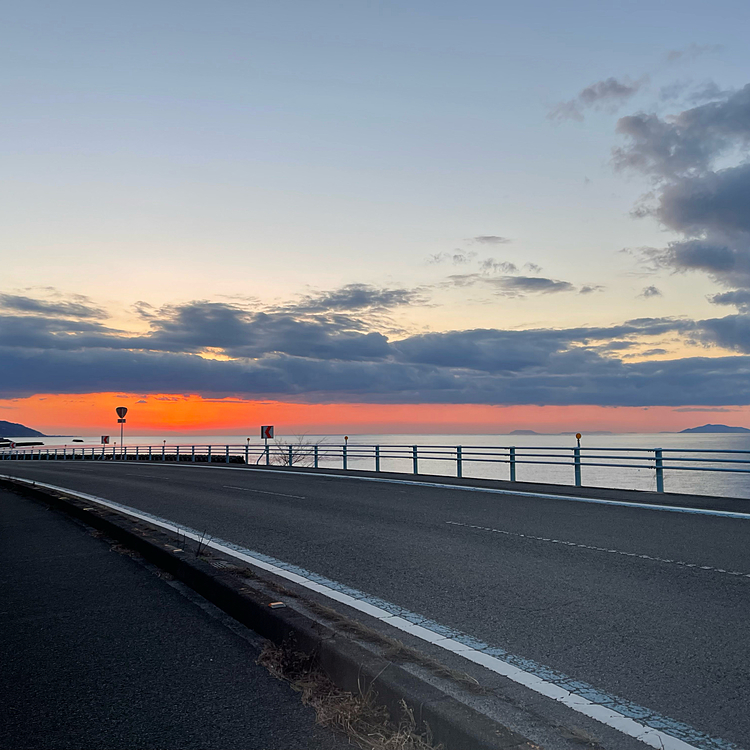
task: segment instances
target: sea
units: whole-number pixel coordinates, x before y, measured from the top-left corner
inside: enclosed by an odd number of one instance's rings
[[[582,455],[581,478],[583,486],[606,487],[652,491],[656,489],[656,475],[652,453],[641,453],[632,449],[663,449],[665,456],[691,458],[690,465],[704,470],[684,470],[672,468],[680,464],[665,461],[664,488],[669,492],[744,498],[750,499],[750,433],[655,433],[631,434],[584,434],[581,439]],[[517,464],[516,480],[573,485],[572,449],[577,445],[574,435],[434,434],[349,434],[348,439],[348,466],[352,469],[374,469],[374,445],[382,446],[381,470],[412,473],[412,446],[419,446],[419,474],[456,476],[456,461],[446,458],[455,456],[455,446],[461,446],[465,459],[482,450],[515,447],[520,459],[536,462]],[[125,434],[125,447],[155,446],[160,453],[162,446],[223,446],[213,452],[223,451],[226,445],[234,446],[232,452],[241,453],[247,443],[256,450],[264,444],[260,438],[231,435],[178,435],[142,436]],[[341,450],[332,448],[344,444],[344,435],[307,435],[278,436],[272,444],[318,444],[321,467],[342,468]],[[463,477],[509,479],[509,464],[486,461],[463,460]],[[100,435],[37,438],[47,447],[100,445]],[[445,453],[446,459],[438,460],[429,458],[429,451]],[[119,436],[112,431],[112,443],[119,442]],[[702,453],[674,453],[670,451],[698,451]],[[597,466],[596,463],[614,463],[616,466]],[[736,471],[707,471],[729,468]],[[558,465],[542,463],[549,460]],[[31,438],[17,438],[27,442]]]

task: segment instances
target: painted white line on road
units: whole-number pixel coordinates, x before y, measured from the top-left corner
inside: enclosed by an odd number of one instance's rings
[[[610,500],[572,495],[562,495],[538,492],[507,490],[503,489],[401,479],[374,477],[365,477],[357,475],[332,474],[316,471],[277,472],[281,476],[308,476],[404,485],[419,487],[426,487],[449,490],[485,493],[519,497],[529,497],[622,507],[643,510],[668,512],[750,520],[750,513],[694,508],[648,503]],[[167,463],[163,465],[170,468],[255,472],[273,474],[273,470],[249,467],[227,466],[212,466],[187,463],[183,464]],[[131,464],[124,463],[117,466]]]
[[[232,486],[228,486],[224,485],[223,488],[243,491],[257,493],[262,494],[273,495],[292,498],[299,499],[307,499],[303,496],[299,496],[290,494],[248,488],[242,487]]]
[[[446,649],[553,700],[659,750],[700,750],[700,748],[662,731],[641,723],[611,708],[583,697],[501,659],[411,622],[381,608],[266,561],[245,552],[209,538],[205,535],[170,521],[103,498],[63,487],[7,475],[0,475],[29,485],[62,492],[76,498],[101,505],[184,536],[213,549],[298,584],[359,611],[375,617],[383,622],[423,640]],[[731,747],[730,743],[715,739],[720,746]]]
[[[750,578],[750,574],[737,571],[730,571],[708,565],[700,566],[696,563],[688,563],[683,561],[630,552],[584,544],[526,534],[488,527],[463,523],[449,520],[445,524],[509,536],[588,550],[653,561],[661,563],[714,572],[736,577]]]
[[[524,497],[530,497],[615,506],[645,510],[714,516],[750,520],[750,513],[703,509],[667,505],[610,500],[570,495],[562,495],[471,486],[376,477],[366,477],[355,475],[329,474],[317,471],[296,471],[292,472],[278,472],[284,476],[310,476],[383,483],[399,484],[419,487],[423,487]],[[178,466],[173,464],[171,468],[193,468],[232,471],[259,472],[269,474],[274,470],[246,467],[226,466],[205,466],[198,464],[194,466],[186,464]]]

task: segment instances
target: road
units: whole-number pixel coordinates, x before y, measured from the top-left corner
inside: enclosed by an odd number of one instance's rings
[[[84,527],[30,499],[0,490],[0,694],[0,746],[6,750],[61,748],[150,748],[327,750],[351,748],[347,739],[315,725],[314,711],[302,705],[298,695],[256,663],[260,639],[193,594],[152,574],[147,567],[127,556],[113,553],[108,543],[89,534]]]
[[[505,496],[419,486],[363,482],[355,479],[189,466],[79,462],[3,462],[0,472],[65,486],[138,508],[299,566],[391,602],[531,660],[744,748],[750,745],[750,653],[747,642],[750,613],[750,521],[520,496]]]

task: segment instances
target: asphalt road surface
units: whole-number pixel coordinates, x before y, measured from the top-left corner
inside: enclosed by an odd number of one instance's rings
[[[741,747],[750,746],[750,521],[745,520],[535,498],[282,473],[154,464],[75,462],[3,462],[0,473],[22,476],[98,495],[163,517],[291,563],[386,600],[575,678]]]
[[[0,745],[4,750],[82,748],[134,750],[140,748],[295,750],[350,748],[347,739],[316,726],[313,710],[302,705],[297,693],[256,664],[260,640],[229,618],[177,584],[170,585],[130,557],[110,551],[110,545],[88,533],[84,527],[30,499],[0,489],[0,695]]]

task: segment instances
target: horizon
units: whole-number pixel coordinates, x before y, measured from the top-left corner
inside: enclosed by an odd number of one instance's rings
[[[486,434],[484,430],[656,432],[686,430],[701,415],[708,422],[750,426],[750,228],[746,208],[750,174],[750,51],[742,33],[750,6],[722,0],[707,13],[688,13],[675,1],[592,8],[587,4],[502,7],[484,0],[345,6],[325,0],[314,8],[297,0],[266,7],[167,2],[156,7],[137,0],[123,11],[74,2],[62,9],[17,5],[5,21],[6,118],[1,125],[7,188],[0,310],[0,417],[50,431],[107,429],[120,402],[143,430],[210,434],[273,423],[289,431],[374,434]]]

